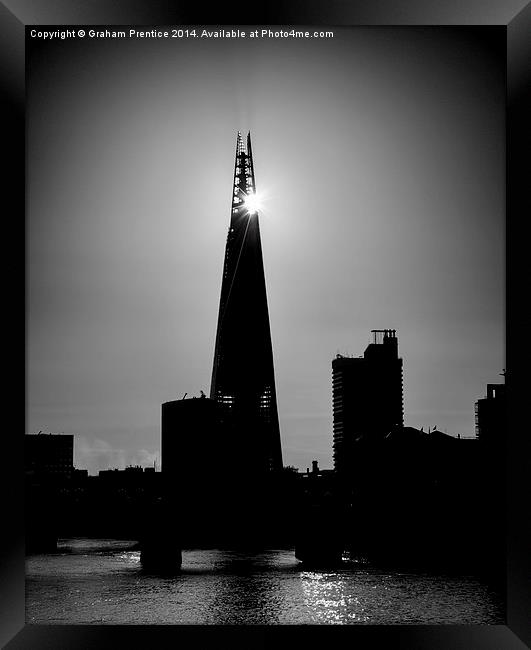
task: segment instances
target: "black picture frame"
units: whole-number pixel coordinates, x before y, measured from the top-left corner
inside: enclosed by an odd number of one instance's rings
[[[507,438],[507,626],[368,626],[334,627],[292,626],[279,627],[137,626],[25,626],[24,577],[22,434],[13,427],[6,436],[12,449],[5,454],[3,475],[8,479],[4,488],[4,551],[1,562],[1,597],[0,644],[8,649],[67,648],[156,647],[221,646],[253,648],[280,643],[296,643],[301,647],[342,644],[358,648],[379,647],[413,649],[467,649],[519,650],[531,646],[530,535],[528,499],[530,494],[530,459],[525,407],[528,390],[529,347],[527,330],[531,324],[525,308],[527,279],[531,277],[524,237],[525,219],[531,215],[529,160],[529,117],[531,113],[531,5],[523,0],[463,0],[453,3],[430,0],[353,0],[349,3],[309,1],[291,6],[285,1],[232,4],[209,13],[193,3],[168,0],[123,0],[74,3],[69,0],[4,0],[0,5],[0,72],[4,94],[5,160],[9,161],[4,187],[10,193],[11,207],[4,218],[18,224],[24,223],[24,141],[24,46],[26,25],[185,25],[190,24],[219,25],[245,24],[262,25],[496,25],[506,29],[507,43],[507,359],[509,408]]]

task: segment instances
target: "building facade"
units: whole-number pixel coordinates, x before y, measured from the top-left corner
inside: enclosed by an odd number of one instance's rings
[[[230,429],[231,444],[234,451],[234,464],[238,466],[247,465],[252,472],[269,472],[283,469],[269,318],[259,224],[254,167],[250,135],[245,146],[238,132],[236,151],[230,222],[226,245],[214,356],[210,396],[220,407],[224,426]]]
[[[219,453],[219,408],[215,401],[204,397],[170,401],[162,404],[161,419],[161,448],[162,472],[164,476],[181,483],[186,482],[188,474],[196,475],[211,471],[214,463],[222,463]]]
[[[506,384],[487,384],[487,392],[485,397],[478,400],[475,405],[475,413],[476,435],[479,440],[490,442],[499,441],[503,440],[506,423]]]
[[[332,362],[333,398],[333,445],[334,469],[341,473],[350,469],[355,442],[361,438],[374,439],[385,435],[395,428],[403,426],[403,361],[398,355],[398,341],[395,330],[372,330],[372,341],[365,350],[364,356],[355,358],[338,355]]]
[[[25,434],[24,439],[24,452],[25,472],[37,478],[70,478],[73,473],[74,436],[70,434],[40,434]]]

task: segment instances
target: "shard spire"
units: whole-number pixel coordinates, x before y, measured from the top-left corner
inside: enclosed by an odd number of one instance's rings
[[[238,452],[238,462],[248,464],[256,470],[278,470],[282,468],[282,458],[266,288],[260,235],[258,211],[248,199],[256,194],[256,189],[250,132],[245,146],[240,132],[238,132],[235,159],[230,222],[225,252],[210,397],[219,403],[227,421],[231,425]]]

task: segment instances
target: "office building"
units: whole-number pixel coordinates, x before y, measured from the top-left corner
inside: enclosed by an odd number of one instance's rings
[[[220,456],[220,429],[219,408],[215,401],[205,397],[184,399],[167,402],[162,404],[161,422],[161,468],[166,484],[168,479],[176,485],[181,485],[187,481],[189,476],[198,476],[210,473],[223,460]]]
[[[332,361],[333,389],[333,450],[335,471],[341,472],[350,470],[356,441],[360,439],[379,439],[397,427],[403,427],[403,361],[398,355],[398,341],[395,330],[385,330],[372,330],[372,341],[365,350],[363,357],[352,358],[339,355]]]
[[[36,478],[70,478],[73,473],[74,436],[66,434],[40,434],[25,434],[24,439],[24,460],[26,473]]]

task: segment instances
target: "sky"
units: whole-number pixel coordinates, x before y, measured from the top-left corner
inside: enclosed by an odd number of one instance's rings
[[[396,328],[404,370],[404,418],[406,426],[434,427],[453,435],[474,436],[474,402],[485,394],[487,383],[499,383],[505,363],[505,73],[501,47],[493,49],[488,28],[335,28],[332,39],[75,39],[47,42],[29,39],[27,103],[27,431],[75,434],[75,466],[90,470],[160,463],[160,409],[164,401],[209,393],[226,235],[228,230],[237,131],[251,131],[257,189],[265,197],[260,219],[284,464],[306,469],[315,458],[323,468],[332,467],[332,405],[331,362],[337,353],[362,356],[373,329]]]

